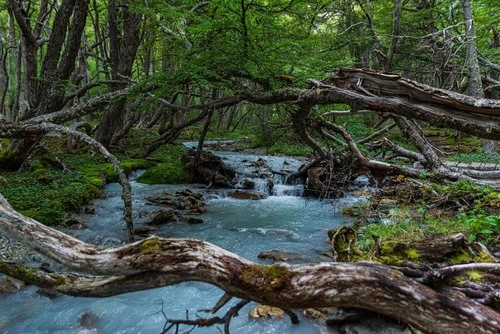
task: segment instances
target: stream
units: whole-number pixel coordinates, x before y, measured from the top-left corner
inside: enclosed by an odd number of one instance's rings
[[[216,152],[227,163],[235,167],[240,179],[249,178],[255,183],[256,189],[268,192],[268,197],[261,200],[243,200],[226,197],[224,190],[206,191],[195,185],[146,185],[135,182],[137,175],[131,177],[136,227],[143,226],[149,213],[157,212],[160,208],[147,202],[146,197],[163,192],[189,188],[203,193],[207,212],[197,217],[203,219],[204,224],[192,225],[185,223],[163,225],[154,234],[165,237],[187,237],[208,241],[253,261],[271,264],[271,260],[262,260],[257,257],[260,252],[276,250],[292,254],[292,263],[328,261],[321,253],[329,248],[325,242],[327,230],[335,228],[351,218],[341,215],[341,208],[360,200],[349,196],[333,201],[321,201],[300,197],[302,185],[284,185],[284,173],[297,170],[302,162],[290,157],[274,157],[222,152]],[[189,309],[189,319],[208,316],[195,310],[212,307],[223,294],[221,290],[205,283],[191,282],[173,286],[103,298],[73,297],[40,293],[38,288],[30,287],[15,293],[0,293],[0,333],[160,333],[165,323],[165,315],[172,319],[184,319]],[[83,214],[78,217],[89,225],[86,229],[65,231],[87,242],[109,246],[121,245],[126,238],[126,232],[122,218],[123,207],[120,185],[108,184],[105,189],[107,198],[94,202],[95,214]],[[246,314],[257,305],[250,302],[231,322],[231,333],[337,333],[336,329],[326,327],[323,323],[315,322],[299,315],[301,323],[293,326],[289,319],[250,319]],[[250,165],[260,158],[265,160],[265,169],[260,169],[260,177],[255,177],[256,167]],[[191,333],[220,333],[215,327],[194,329]],[[269,192],[265,178],[272,179],[274,188]],[[226,309],[237,302],[233,300],[216,315],[223,315]],[[189,331],[191,327],[182,327],[181,333]]]

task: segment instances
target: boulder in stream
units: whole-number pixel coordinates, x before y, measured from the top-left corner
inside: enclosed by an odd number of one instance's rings
[[[192,217],[190,217],[187,219],[187,223],[190,224],[194,225],[198,224],[202,224],[204,222],[203,219],[196,218]]]
[[[300,255],[290,252],[282,251],[274,249],[268,252],[263,251],[258,254],[258,258],[261,259],[268,259],[276,261],[288,261],[300,259]]]
[[[276,318],[282,318],[285,316],[285,312],[281,309],[276,307],[265,305],[259,305],[252,309],[248,314],[250,318],[256,319],[260,319],[265,318],[263,319]]]
[[[168,208],[161,211],[150,218],[147,223],[149,225],[159,225],[173,221],[175,218],[174,210],[170,208]]]
[[[261,193],[252,192],[239,190],[236,190],[229,193],[228,192],[228,196],[236,199],[249,200],[260,200],[266,197],[267,196]]]
[[[63,225],[66,226],[71,229],[75,230],[79,230],[83,229],[88,228],[88,224],[83,221],[83,220],[73,217],[68,219],[63,222]]]
[[[194,181],[197,182],[207,184],[209,188],[214,187],[227,187],[231,188],[234,186],[235,172],[234,168],[223,162],[221,158],[208,151],[202,151],[198,162],[194,171]],[[191,150],[183,156],[183,164],[195,166],[195,150]]]

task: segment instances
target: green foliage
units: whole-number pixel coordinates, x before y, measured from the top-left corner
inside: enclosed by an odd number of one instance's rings
[[[488,154],[481,150],[477,152],[465,153],[458,153],[451,155],[446,159],[453,161],[468,163],[493,163],[497,164],[500,163],[500,154]]]
[[[443,196],[452,197],[456,198],[468,196],[474,196],[478,200],[479,200],[486,196],[490,195],[490,193],[494,190],[490,187],[477,185],[465,179],[459,179],[458,181],[454,182],[449,181],[442,184],[434,184],[433,189],[439,194]]]
[[[192,171],[189,166],[187,166],[183,163],[182,158],[186,151],[186,147],[179,145],[164,145],[154,153],[153,157],[162,160],[163,162],[154,167],[148,169],[138,178],[138,182],[149,184],[179,184],[191,182],[192,176]]]
[[[374,241],[379,239],[410,244],[430,236],[443,236],[461,232],[466,235],[469,242],[477,241],[488,244],[494,241],[500,233],[500,216],[499,212],[500,204],[500,193],[495,191],[490,187],[476,185],[467,180],[462,179],[456,182],[448,182],[444,184],[434,184],[432,189],[438,193],[440,198],[445,198],[453,203],[460,200],[471,204],[464,206],[456,212],[445,211],[438,215],[436,209],[428,209],[429,203],[423,202],[416,206],[402,206],[396,209],[391,209],[386,218],[391,222],[387,224],[383,223],[370,224],[361,227],[358,239],[358,246],[366,250],[373,247]],[[347,214],[356,210],[356,206],[350,211],[346,211]]]
[[[466,228],[468,232],[468,242],[481,241],[487,244],[500,234],[500,214],[495,215],[477,214],[461,214],[458,218],[458,222]]]

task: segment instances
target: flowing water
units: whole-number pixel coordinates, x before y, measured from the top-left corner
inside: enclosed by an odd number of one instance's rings
[[[328,248],[325,242],[327,231],[350,219],[340,214],[341,207],[354,203],[357,199],[348,197],[335,201],[322,201],[300,197],[302,185],[284,185],[284,178],[288,171],[296,170],[302,162],[291,158],[219,153],[226,162],[236,167],[240,180],[247,178],[252,180],[258,189],[269,192],[269,197],[261,200],[240,200],[226,197],[222,191],[204,193],[208,211],[200,217],[204,220],[204,224],[190,225],[183,223],[164,226],[154,233],[166,237],[187,237],[205,240],[256,262],[271,263],[257,258],[259,252],[275,250],[291,253],[295,263],[328,260],[319,254]],[[184,319],[188,311],[190,319],[206,315],[195,310],[212,307],[223,294],[221,290],[205,283],[189,282],[174,286],[104,298],[71,297],[62,295],[50,296],[39,293],[38,288],[30,287],[14,294],[0,293],[0,333],[160,333],[165,323],[165,315],[172,319]],[[106,185],[106,199],[95,201],[95,214],[81,216],[89,225],[88,229],[67,231],[87,242],[110,246],[122,244],[126,236],[122,216],[121,188],[116,184]],[[301,317],[300,325],[292,325],[288,319],[264,320],[250,319],[246,314],[257,304],[249,303],[231,322],[231,333],[337,333],[334,329]],[[166,185],[145,185],[132,181],[133,197],[137,226],[144,224],[148,212],[158,211],[158,207],[148,204],[145,198],[166,190],[171,191],[187,187]],[[193,333],[220,333],[215,327],[194,329]],[[255,174],[256,167],[250,165],[260,158],[267,161]],[[222,313],[236,302],[232,301],[218,313]],[[269,179],[275,185],[269,190]],[[190,189],[198,190],[190,184]],[[180,332],[189,331],[189,327]]]

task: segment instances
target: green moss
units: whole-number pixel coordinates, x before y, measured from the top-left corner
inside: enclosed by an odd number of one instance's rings
[[[489,262],[493,262],[494,260],[490,254],[483,252],[475,252],[469,251],[465,249],[461,249],[454,254],[449,259],[452,264],[464,264],[477,262],[478,263],[485,262],[485,263]]]
[[[400,265],[407,261],[417,262],[421,259],[420,253],[417,249],[409,247],[408,245],[403,245],[399,243],[395,243],[390,241],[380,243],[379,255],[378,260],[382,263],[390,265]]]
[[[66,215],[62,203],[58,201],[54,200],[49,200],[47,199],[42,201],[38,207],[25,210],[20,210],[19,212],[24,215],[34,219],[44,224],[49,226],[59,224],[64,220]]]
[[[141,183],[150,184],[177,184],[188,183],[192,181],[191,173],[188,167],[183,164],[180,160],[176,161],[171,161],[159,164],[158,166],[150,168],[143,174],[139,177],[137,181]]]
[[[282,289],[286,284],[293,276],[286,267],[281,265],[275,264],[273,265],[250,265],[245,268],[241,275],[241,278],[245,284],[255,286],[259,286],[265,291],[273,291]]]
[[[50,174],[48,170],[44,168],[39,168],[33,171],[33,175],[35,178],[39,183],[48,184],[54,181],[54,179]]]
[[[21,265],[17,265],[10,264],[5,262],[0,259],[0,272],[1,272],[7,275],[23,281],[27,283],[36,285],[42,287],[53,287],[65,284],[65,280],[62,276],[53,275],[49,278],[41,272],[35,269],[25,266]]]
[[[102,179],[104,178],[94,177],[89,177],[87,180],[90,184],[99,189],[103,188],[105,184],[105,180]]]
[[[143,242],[140,247],[142,253],[147,254],[149,254],[157,251],[161,251],[162,249],[162,241],[156,238],[154,239],[150,239]]]
[[[467,276],[470,281],[477,283],[481,282],[484,276],[481,272],[475,271],[471,271],[467,273]]]
[[[131,171],[147,169],[157,165],[155,164],[157,163],[148,160],[142,159],[131,159],[120,162],[120,165],[128,175]]]
[[[409,248],[404,251],[406,259],[410,260],[411,261],[415,261],[419,260],[420,256],[420,254],[418,250],[411,248]]]
[[[94,180],[98,178],[104,179],[109,183],[114,182],[118,182],[118,175],[111,163],[102,163],[95,165],[89,165],[82,168],[82,171],[86,177]],[[131,159],[120,162],[120,165],[126,174],[136,170],[147,169],[156,165],[154,162],[143,159]]]
[[[363,258],[364,256],[360,250],[355,244],[356,240],[356,233],[354,229],[346,226],[341,226],[334,230],[329,230],[327,233],[329,240],[335,237],[334,245],[333,245],[336,252],[336,261],[341,262],[350,262],[357,261]]]
[[[7,149],[5,149],[0,151],[0,161],[4,160],[8,160],[12,158],[14,155],[15,154],[14,151]]]

